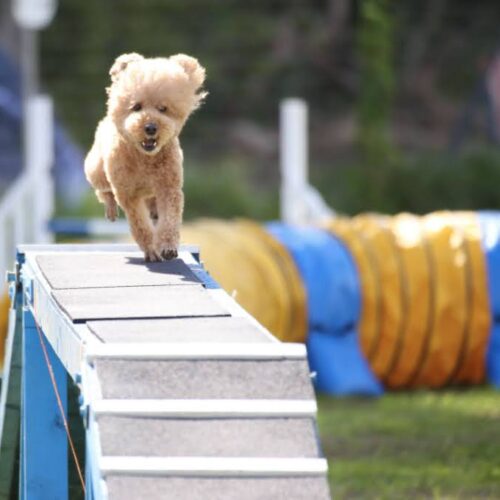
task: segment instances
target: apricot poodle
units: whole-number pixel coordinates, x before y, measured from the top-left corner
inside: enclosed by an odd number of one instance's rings
[[[175,55],[168,58],[147,58],[135,53],[119,56],[110,69],[111,85],[108,89],[107,113],[97,126],[94,142],[85,160],[85,175],[95,190],[97,197],[105,206],[106,217],[113,221],[118,217],[118,205],[123,209],[128,219],[133,237],[143,251],[146,261],[168,260],[176,257],[184,202],[183,187],[183,154],[179,140],[179,135],[190,114],[199,107],[206,94],[201,88],[205,79],[205,70],[195,58],[182,54]]]

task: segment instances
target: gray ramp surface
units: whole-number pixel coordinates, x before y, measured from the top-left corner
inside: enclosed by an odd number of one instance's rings
[[[67,314],[72,321],[77,322],[100,319],[157,318],[209,316],[223,316],[228,314],[224,308],[212,299],[208,292],[200,285],[185,285],[181,286],[157,286],[106,288],[91,288],[56,290],[52,292],[54,298],[59,305]]]
[[[180,457],[195,456],[218,457],[263,457],[315,458],[319,455],[313,418],[252,418],[236,419],[232,418],[206,419],[186,419],[142,418],[115,416],[100,416],[98,419],[103,456],[157,456]]]
[[[244,343],[273,342],[272,338],[247,319],[238,317],[204,317],[199,318],[137,320],[93,321],[86,323],[90,330],[102,341],[106,343],[119,342],[123,343],[132,342],[177,342],[181,343],[188,342],[239,342]]]
[[[122,253],[84,253],[59,253],[36,256],[36,260],[43,274],[53,289],[88,288],[138,286],[200,284],[199,280],[185,263],[180,259],[163,262],[147,263],[141,254],[135,253],[126,254]]]
[[[246,399],[314,399],[307,361],[303,360],[243,361],[134,361],[96,359],[95,363],[104,399]]]
[[[135,500],[139,499],[158,500],[327,500],[331,499],[326,478],[320,477],[243,478],[202,478],[198,477],[188,478],[172,477],[168,478],[124,477],[114,476],[106,480],[110,500]]]

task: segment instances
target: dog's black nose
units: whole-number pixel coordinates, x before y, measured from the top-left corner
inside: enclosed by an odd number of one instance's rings
[[[155,135],[157,131],[157,127],[156,124],[152,123],[147,123],[144,127],[146,134],[151,136]]]

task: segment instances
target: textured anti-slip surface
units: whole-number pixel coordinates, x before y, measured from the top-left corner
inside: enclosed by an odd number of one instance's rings
[[[180,259],[163,262],[148,263],[144,261],[142,254],[134,253],[127,254],[119,253],[60,253],[36,256],[37,263],[52,289],[115,287],[166,285],[178,285],[200,283],[188,266]]]
[[[194,477],[190,478],[172,477],[161,478],[143,477],[108,477],[107,484],[110,498],[117,499],[176,500],[325,500],[330,498],[329,490],[326,478],[322,477],[290,477],[268,478],[208,478]]]
[[[123,343],[132,342],[136,343],[159,342],[179,342],[183,343],[202,342],[239,342],[246,343],[273,342],[273,338],[260,329],[248,319],[241,317],[201,317],[199,318],[137,320],[91,321],[86,324],[93,334],[106,343],[119,342]]]
[[[299,418],[183,419],[116,417],[112,416],[100,416],[98,420],[101,440],[101,448],[104,456],[159,456],[180,457],[195,456],[218,457],[265,457],[314,458],[318,456],[318,449],[313,418]]]
[[[104,360],[95,360],[98,376],[101,382],[103,398],[160,399],[315,399],[310,380],[307,360],[261,361],[144,361]]]
[[[63,311],[65,311],[73,322],[82,322],[88,320],[103,319],[156,318],[210,316],[223,316],[228,314],[225,309],[211,298],[208,292],[200,285],[191,285],[175,286],[162,286],[127,287],[113,288],[89,288],[56,290],[51,293]]]

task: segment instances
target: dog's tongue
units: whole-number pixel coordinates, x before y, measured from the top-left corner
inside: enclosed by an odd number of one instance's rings
[[[149,139],[145,139],[141,144],[144,150],[145,149],[147,151],[151,151],[155,149],[157,143],[156,139],[152,138],[147,138]]]

